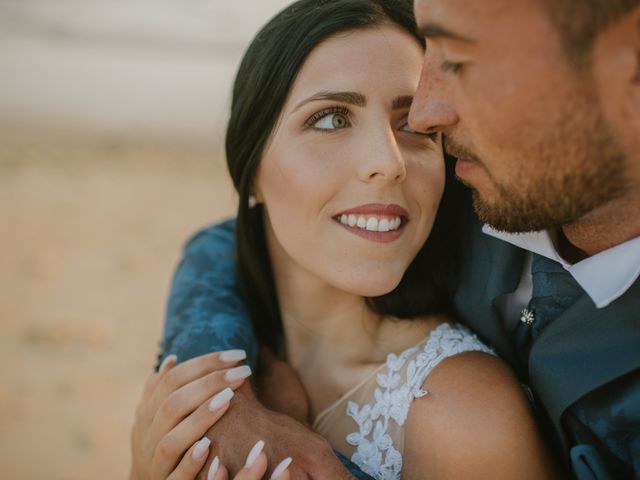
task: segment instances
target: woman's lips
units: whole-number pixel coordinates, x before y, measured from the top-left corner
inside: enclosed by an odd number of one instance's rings
[[[408,221],[408,211],[399,205],[391,204],[366,204],[346,210],[335,216],[334,218],[341,226],[357,236],[376,242],[386,243],[391,242],[398,238],[402,235],[404,227]]]
[[[389,204],[371,203],[369,204],[365,204],[340,212],[337,216],[344,214],[367,215],[378,216],[401,217],[408,218],[409,214],[406,209],[396,204]]]

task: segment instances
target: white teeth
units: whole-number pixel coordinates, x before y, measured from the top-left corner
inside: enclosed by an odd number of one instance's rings
[[[387,232],[397,230],[402,225],[402,221],[400,217],[388,218],[368,217],[343,214],[336,218],[341,224],[368,230],[369,231]]]

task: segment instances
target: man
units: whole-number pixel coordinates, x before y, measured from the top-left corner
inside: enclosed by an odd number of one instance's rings
[[[456,174],[473,190],[474,208],[480,220],[472,237],[456,304],[462,319],[507,360],[529,386],[543,428],[547,429],[560,457],[577,478],[640,478],[640,313],[640,126],[640,0],[415,0],[416,16],[427,45],[423,74],[409,117],[415,130],[443,132],[448,152],[457,157]],[[183,359],[215,349],[255,347],[241,304],[233,294],[232,228],[229,224],[202,233],[189,244],[172,292],[164,348]],[[292,420],[285,420],[261,407],[247,387],[212,435],[222,439],[220,448],[246,450],[241,425],[260,430],[279,455],[296,445],[298,469],[324,479],[341,476],[327,446]],[[235,424],[233,439],[227,434]]]

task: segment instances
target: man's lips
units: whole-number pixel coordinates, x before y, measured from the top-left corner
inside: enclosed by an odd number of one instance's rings
[[[478,162],[469,158],[462,157],[458,157],[456,161],[455,168],[455,172],[458,177],[464,177],[468,174],[475,168],[478,166]]]

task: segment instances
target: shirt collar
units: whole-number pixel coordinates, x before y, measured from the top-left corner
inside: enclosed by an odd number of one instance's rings
[[[483,233],[507,242],[530,252],[538,254],[556,261],[568,271],[594,302],[597,308],[603,308],[620,297],[630,288],[640,275],[640,237],[635,238],[573,264],[569,263],[560,256],[554,246],[548,231],[542,231],[523,233],[507,233],[496,230],[488,225],[484,225]]]

